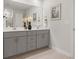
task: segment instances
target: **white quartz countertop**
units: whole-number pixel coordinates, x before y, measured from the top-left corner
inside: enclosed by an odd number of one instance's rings
[[[39,30],[49,30],[49,28],[45,28],[33,29],[30,30],[22,28],[17,28],[15,29],[9,28],[5,29],[4,28],[3,32],[8,32],[19,31],[28,31]]]

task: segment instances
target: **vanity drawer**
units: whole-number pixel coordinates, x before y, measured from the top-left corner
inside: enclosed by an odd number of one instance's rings
[[[27,32],[25,31],[17,31],[16,33],[15,31],[15,36],[26,36],[27,34]]]
[[[28,31],[28,36],[31,35],[36,35],[38,33],[35,31]]]
[[[46,33],[46,34],[50,31],[48,30],[41,30],[37,31],[37,34],[41,34]]]
[[[11,37],[22,36],[27,36],[27,32],[25,31],[17,31],[13,32],[4,32],[3,34],[5,39],[6,38]]]
[[[4,32],[3,35],[4,38],[13,37],[15,37],[16,36],[14,32]]]

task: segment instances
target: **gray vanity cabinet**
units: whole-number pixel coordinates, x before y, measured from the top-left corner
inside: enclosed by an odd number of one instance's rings
[[[36,49],[36,36],[30,36],[32,37],[28,37],[28,51]]]
[[[23,37],[16,37],[17,41],[16,39],[16,43],[17,49],[16,50],[17,52],[15,53],[19,54],[22,53],[27,52],[27,40],[26,36],[21,36]]]
[[[16,38],[7,38],[5,39],[4,37],[4,57],[6,57],[16,55]]]
[[[42,30],[40,31],[38,31],[37,34],[37,48],[40,48],[45,47],[49,45],[49,30],[43,30],[45,31]]]
[[[4,40],[3,38],[4,42],[4,58],[15,55],[29,51],[39,48],[40,48],[44,47],[49,46],[49,41],[50,37],[48,36],[50,35],[49,32],[51,31],[47,30],[36,30],[30,31],[31,30],[27,31],[21,31],[9,32],[5,32],[4,35]]]
[[[36,47],[37,43],[37,40],[36,31],[31,31],[29,32],[28,33],[28,51],[36,49],[37,45]]]
[[[27,37],[26,39],[27,35],[25,31],[20,32],[22,31],[18,32],[19,31],[15,32],[5,32],[4,35],[4,58],[15,55],[22,53],[27,52],[27,46],[28,42],[27,44]]]

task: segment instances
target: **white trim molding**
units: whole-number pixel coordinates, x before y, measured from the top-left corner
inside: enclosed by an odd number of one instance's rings
[[[60,53],[72,58],[72,55],[69,53],[59,48],[54,47],[52,48]]]

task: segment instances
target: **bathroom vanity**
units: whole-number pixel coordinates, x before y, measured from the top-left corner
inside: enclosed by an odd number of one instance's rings
[[[45,47],[49,47],[50,35],[50,30],[48,29],[40,29],[42,30],[38,29],[40,30],[24,30],[16,31],[18,30],[10,31],[5,31],[3,32],[4,38],[3,36],[4,40],[3,38],[4,42],[4,58],[11,56],[17,55],[22,53],[26,53],[26,52],[41,48]]]
[[[33,3],[30,4],[29,2],[25,4],[26,3],[17,2],[20,0],[16,1],[10,1],[4,0],[5,4],[4,2],[4,11],[3,18],[4,18],[3,22],[4,20],[3,24],[3,28],[4,32],[3,33],[4,49],[4,58],[5,58],[16,55],[23,53],[27,53],[26,52],[41,48],[45,47],[49,47],[50,34],[50,30],[48,29],[46,29],[48,27],[43,24],[45,24],[43,20],[43,6],[42,8],[41,4],[42,6],[41,1],[37,4],[40,4],[38,5],[34,3],[34,5],[30,5],[33,4]],[[27,30],[27,28],[30,29],[32,28],[32,30]],[[45,28],[45,29],[39,29],[41,28]],[[17,27],[20,29],[16,29]],[[23,27],[21,28],[18,27]],[[25,30],[24,28],[25,26]],[[33,29],[34,28],[36,29]]]

